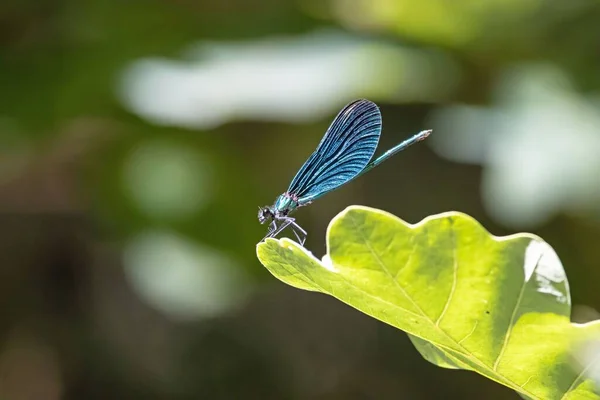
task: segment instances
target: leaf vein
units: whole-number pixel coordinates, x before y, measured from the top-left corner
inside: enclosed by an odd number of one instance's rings
[[[453,281],[452,285],[451,290],[446,301],[443,309],[439,316],[435,322],[435,325],[438,326],[449,307],[451,301],[455,292],[457,284],[457,275],[458,263],[456,251],[456,247],[457,243],[456,238],[456,234],[453,227],[451,229],[452,234],[453,248]]]
[[[478,322],[480,321],[476,321],[473,328],[472,329],[465,337],[458,342],[459,345],[463,345],[461,344],[468,339],[475,331],[478,325]]]

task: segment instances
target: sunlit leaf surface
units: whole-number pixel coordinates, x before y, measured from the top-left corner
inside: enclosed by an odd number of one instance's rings
[[[472,370],[517,391],[527,399],[597,399],[586,373],[598,359],[576,369],[571,361],[572,347],[581,340],[600,334],[600,323],[594,322],[582,325],[570,323],[571,304],[568,282],[560,260],[552,248],[541,239],[533,235],[521,234],[501,238],[493,236],[471,217],[458,213],[446,213],[430,217],[413,226],[390,214],[369,208],[353,206],[348,208],[331,221],[327,234],[328,253],[322,262],[290,239],[270,239],[257,246],[258,257],[275,277],[297,288],[326,293],[371,316],[409,333],[416,348],[427,360],[442,367]]]

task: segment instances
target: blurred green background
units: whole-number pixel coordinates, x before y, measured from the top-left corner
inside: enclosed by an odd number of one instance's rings
[[[600,110],[600,3],[595,0],[241,0],[42,0],[3,0],[0,9],[0,399],[516,399],[515,393],[471,372],[438,369],[421,358],[403,333],[369,318],[330,298],[289,288],[269,275],[255,258],[255,246],[267,230],[256,221],[257,207],[272,203],[316,146],[339,108],[356,98],[368,98],[380,105],[384,123],[380,152],[421,130],[433,127],[433,136],[295,215],[309,234],[306,247],[320,258],[328,221],[348,205],[361,204],[387,210],[412,223],[434,213],[457,209],[475,217],[497,236],[526,230],[540,235],[556,249],[571,281],[574,321],[592,320],[600,303]]]

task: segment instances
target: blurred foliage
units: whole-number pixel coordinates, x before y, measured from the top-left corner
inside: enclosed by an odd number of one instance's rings
[[[320,140],[332,116],[353,97],[367,96],[381,105],[384,127],[380,148],[386,148],[440,120],[430,117],[458,106],[494,107],[507,69],[529,62],[551,66],[572,82],[568,94],[554,104],[592,104],[600,85],[597,71],[600,4],[591,0],[466,1],[278,0],[224,1],[4,0],[0,6],[0,263],[0,398],[94,399],[119,398],[230,398],[238,396],[249,398],[446,398],[515,398],[511,391],[467,373],[443,371],[423,362],[404,335],[324,297],[318,299],[277,286],[256,260],[253,248],[265,231],[256,221],[257,206],[272,202]],[[496,234],[512,233],[511,226],[480,197],[498,163],[480,161],[467,163],[433,145],[438,154],[421,145],[298,213],[299,221],[310,233],[306,246],[321,254],[326,223],[348,204],[369,204],[414,221],[439,211],[460,210],[474,216]],[[600,186],[594,176],[570,163],[569,173],[544,182],[543,189],[558,181],[577,194],[562,197],[548,217],[527,228],[549,241],[567,267],[575,303],[598,307],[600,219],[587,189]],[[188,127],[177,113],[170,121],[139,112],[126,101],[128,72],[142,62],[156,73],[143,83],[136,99],[197,115],[216,110],[226,117],[219,123]],[[594,147],[574,134],[571,148],[562,158],[585,160]],[[547,162],[563,162],[554,157],[517,158],[520,171],[543,170]],[[472,143],[455,135],[441,123],[434,131],[465,149]],[[554,138],[585,130],[552,122]],[[493,118],[469,132],[501,131]],[[545,153],[520,133],[510,143],[524,143],[538,155]],[[567,106],[569,123],[595,111],[582,114]],[[527,113],[527,121],[547,119],[545,113]],[[511,200],[528,195],[516,185]],[[231,73],[214,83],[215,69]],[[589,315],[574,310],[573,318],[583,322]],[[505,134],[499,134],[487,150],[496,148]],[[599,136],[598,129],[586,129],[586,134]],[[229,89],[222,97],[218,85]],[[577,184],[563,184],[575,176]]]
[[[570,324],[571,311],[568,281],[559,259],[550,246],[538,237],[522,234],[496,239],[473,219],[461,213],[449,213],[432,216],[413,226],[382,211],[354,206],[346,209],[332,220],[327,231],[327,253],[321,262],[304,249],[288,239],[270,239],[257,245],[258,258],[275,277],[296,288],[328,294],[361,311],[408,333],[419,352],[433,364],[446,368],[471,370],[509,387],[530,399],[595,399],[593,376],[588,375],[596,360],[592,356],[581,365],[570,365],[574,348],[599,335],[599,320],[583,325]]]

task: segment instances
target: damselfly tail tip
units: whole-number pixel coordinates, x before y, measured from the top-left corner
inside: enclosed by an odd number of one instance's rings
[[[419,133],[419,137],[418,140],[421,141],[429,137],[432,132],[431,128],[430,130],[426,130]]]

